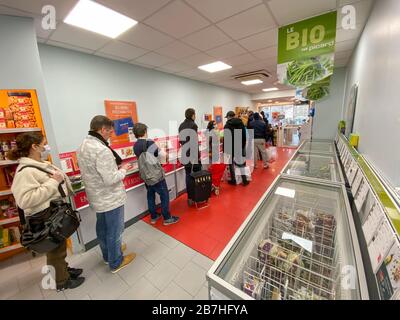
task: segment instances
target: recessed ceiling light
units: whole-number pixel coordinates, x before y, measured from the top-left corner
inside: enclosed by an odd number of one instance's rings
[[[130,18],[110,9],[91,0],[80,0],[64,20],[65,23],[71,25],[91,31],[114,39],[138,23],[138,22]]]
[[[206,65],[200,66],[198,68],[204,71],[206,71],[210,73],[214,73],[216,72],[225,70],[230,69],[233,67],[220,61],[216,61],[218,62],[211,63]]]
[[[242,84],[247,86],[252,85],[260,84],[264,82],[263,81],[259,79],[255,79],[253,80],[249,80],[240,82],[242,83]]]
[[[265,92],[278,91],[279,89],[275,87],[271,88],[268,88],[262,90]]]

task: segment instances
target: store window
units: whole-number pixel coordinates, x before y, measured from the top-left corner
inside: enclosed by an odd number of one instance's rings
[[[294,105],[272,106],[261,106],[260,110],[264,111],[265,115],[267,116],[269,121],[273,126],[280,125],[284,126],[293,125],[301,125],[307,120],[309,113],[309,107],[308,103],[303,105]]]

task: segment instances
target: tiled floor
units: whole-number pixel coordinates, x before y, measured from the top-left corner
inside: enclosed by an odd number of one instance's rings
[[[125,231],[123,241],[127,243],[128,251],[133,251],[137,253],[137,258],[127,267],[116,274],[111,274],[102,261],[100,251],[98,247],[84,253],[68,257],[68,261],[72,267],[83,268],[86,281],[81,287],[75,289],[57,293],[53,290],[46,290],[42,288],[42,278],[41,270],[46,262],[45,257],[32,258],[30,254],[22,254],[4,262],[0,262],[0,300],[11,299],[69,300],[122,299],[158,299],[185,300],[189,299],[204,300],[208,299],[207,285],[205,276],[213,261],[142,221],[140,221]]]

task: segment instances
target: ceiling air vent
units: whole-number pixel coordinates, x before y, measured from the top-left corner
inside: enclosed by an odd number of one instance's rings
[[[250,72],[248,72],[236,75],[233,76],[232,79],[243,81],[255,79],[266,80],[270,79],[271,77],[270,73],[266,70],[265,69],[256,71]]]

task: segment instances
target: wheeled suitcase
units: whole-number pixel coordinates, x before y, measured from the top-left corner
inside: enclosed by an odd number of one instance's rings
[[[190,200],[196,204],[204,202],[208,202],[211,195],[212,184],[212,180],[210,172],[206,170],[200,170],[202,171],[192,172],[190,175],[187,188],[188,198]]]

